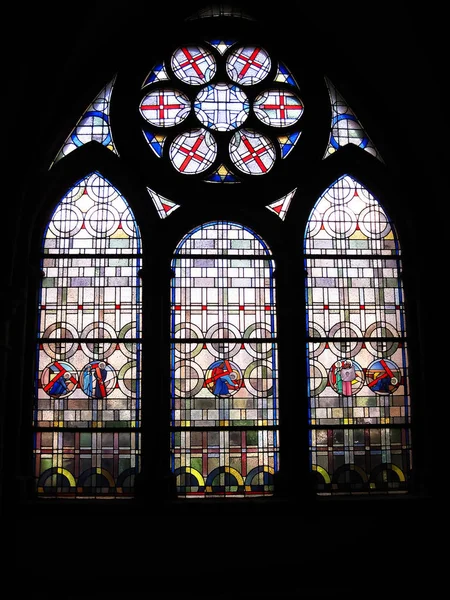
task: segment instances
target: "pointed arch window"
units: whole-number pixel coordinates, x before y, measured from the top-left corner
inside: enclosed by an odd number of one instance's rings
[[[172,407],[171,430],[171,467],[176,477],[178,497],[267,495],[273,493],[273,475],[278,469],[278,384],[276,310],[274,279],[274,263],[269,248],[257,234],[241,224],[225,221],[217,221],[203,224],[187,234],[177,246],[172,264],[173,272],[171,291],[171,395]]]
[[[410,404],[408,382],[407,344],[401,271],[401,254],[397,234],[385,210],[368,189],[350,175],[345,175],[333,183],[318,200],[310,215],[304,241],[306,280],[306,307],[307,313],[310,446],[311,468],[315,474],[319,493],[401,492],[406,490],[411,467]]]
[[[34,468],[38,497],[132,498],[137,473],[157,497],[167,493],[162,474],[169,464],[178,499],[272,497],[280,471],[283,490],[293,494],[309,485],[308,459],[319,495],[407,492],[412,472],[411,410],[401,251],[395,227],[382,204],[361,181],[374,180],[388,169],[364,127],[339,91],[322,72],[318,78],[298,63],[293,71],[282,63],[274,44],[255,29],[247,37],[241,24],[222,39],[212,23],[230,12],[222,7],[196,16],[208,20],[188,45],[164,44],[149,53],[158,59],[152,66],[134,58],[101,91],[85,111],[49,167],[49,184],[69,182],[45,229],[41,247],[37,337],[36,341],[33,414]],[[153,359],[162,345],[167,350],[146,366],[142,362],[142,313]],[[145,262],[152,288],[144,303],[141,284],[142,244],[151,249]],[[142,380],[149,381],[153,404],[146,413],[146,433],[141,425]],[[127,200],[111,182],[116,178],[127,186]],[[144,439],[146,469],[141,469],[141,434]],[[172,268],[170,290],[161,265]],[[306,268],[304,301],[297,294]],[[156,362],[161,366],[161,377],[153,377]],[[130,206],[139,214],[140,229]]]
[[[94,172],[73,186],[56,206],[43,237],[41,262],[42,276],[39,305],[34,422],[34,438],[35,475],[38,482],[38,494],[42,496],[95,497],[111,496],[120,497],[132,494],[135,475],[139,469],[140,443],[141,313],[142,298],[139,273],[142,264],[140,232],[125,198],[99,172]]]

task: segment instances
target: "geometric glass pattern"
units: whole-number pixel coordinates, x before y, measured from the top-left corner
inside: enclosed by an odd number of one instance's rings
[[[176,125],[183,121],[189,114],[191,108],[189,99],[183,94],[176,90],[154,90],[144,97],[140,104],[140,111],[143,117],[150,123],[159,126],[171,127]]]
[[[289,128],[299,121],[304,111],[303,103],[295,93],[280,88],[266,90],[253,95],[251,100],[240,86],[252,87],[264,81],[272,70],[272,62],[266,50],[253,46],[241,46],[234,50],[235,42],[219,39],[208,42],[212,48],[208,51],[201,46],[182,46],[172,52],[170,60],[171,69],[166,70],[162,60],[147,77],[143,88],[153,83],[157,87],[142,97],[139,107],[140,113],[143,118],[142,129],[147,142],[157,157],[163,157],[163,145],[166,141],[169,146],[168,156],[173,166],[179,173],[200,175],[214,166],[214,171],[204,175],[204,182],[227,183],[237,183],[241,181],[234,173],[235,167],[247,176],[267,174],[274,165],[277,155],[275,145],[280,148],[279,157],[283,159],[289,155],[299,138],[301,130],[283,136],[280,130],[275,140],[255,130],[244,130],[243,127],[252,112],[270,130]],[[285,66],[278,63],[275,81],[297,87],[295,81]],[[171,82],[174,75],[186,85],[182,91],[157,85],[167,79]],[[181,132],[176,126],[194,117],[199,126]],[[227,144],[225,134],[234,130],[235,134]],[[221,73],[225,73],[233,82],[223,82]],[[161,128],[176,128],[161,135]],[[225,138],[224,143],[219,144],[220,137]],[[219,76],[219,81],[211,81]],[[194,89],[200,85],[200,90]]]
[[[280,145],[281,153],[281,158],[284,159],[292,150],[300,137],[301,132],[295,132],[287,136],[279,136],[277,139]]]
[[[219,53],[223,55],[235,42],[233,41],[226,40],[220,39],[216,39],[218,40],[210,40],[208,43],[212,45]]]
[[[43,238],[41,263],[42,279],[38,309],[38,336],[36,348],[35,396],[33,413],[35,470],[39,494],[46,496],[119,497],[132,494],[134,477],[138,471],[140,450],[141,302],[140,270],[142,266],[140,232],[127,202],[113,186],[95,171],[76,183],[58,203],[49,221]]]
[[[199,120],[204,126],[217,131],[229,131],[239,126],[247,119],[249,111],[249,102],[247,97],[241,89],[233,85],[221,83],[205,86],[197,96],[194,105],[194,110]]]
[[[324,77],[328,89],[331,105],[332,115],[330,135],[328,145],[324,157],[325,158],[335,152],[340,148],[348,144],[353,144],[364,150],[377,158],[383,163],[383,160],[359,121],[342,96],[328,78]]]
[[[170,465],[175,476],[178,497],[234,497],[271,495],[273,491],[273,476],[279,468],[278,395],[278,382],[274,264],[270,250],[256,233],[237,223],[225,221],[205,223],[189,232],[177,246],[172,263],[170,338],[171,342],[171,416]]]
[[[411,469],[410,399],[409,395],[407,343],[399,241],[391,221],[381,205],[368,189],[351,176],[345,175],[333,183],[318,200],[310,215],[304,238],[306,285],[308,381],[311,469],[315,476],[318,494],[390,492],[399,493],[406,491]]]
[[[252,47],[241,47],[231,52],[226,61],[226,67],[227,73],[231,80],[242,85],[254,85],[260,82],[267,77],[271,67],[271,61],[267,52],[261,48],[250,46]]]
[[[171,65],[174,75],[184,82],[191,85],[200,85],[209,81],[214,77],[217,67],[216,62],[212,54],[208,51],[200,47],[193,46],[187,47],[180,47],[172,54]]]
[[[180,173],[191,174],[199,173],[207,169],[215,160],[217,153],[217,145],[212,135],[204,129],[197,129],[187,131],[177,136],[172,143],[169,150],[170,157],[173,165]]]
[[[158,158],[163,156],[163,150],[164,144],[167,138],[166,136],[152,133],[144,130],[144,136],[149,146]]]
[[[170,201],[166,198],[158,194],[149,188],[147,186],[147,190],[152,199],[160,217],[160,218],[164,219],[177,209],[180,205]]]
[[[59,160],[81,146],[93,141],[97,142],[111,150],[117,155],[118,153],[113,142],[109,120],[110,104],[111,96],[116,77],[114,77],[110,83],[105,86],[86,110],[76,126],[66,140],[63,146],[58,153],[50,168]]]
[[[279,90],[268,90],[259,95],[254,102],[254,111],[256,115],[263,123],[277,127],[287,127],[297,122],[303,114],[303,105],[296,95],[289,91]]]
[[[229,144],[230,157],[234,165],[242,172],[258,175],[267,173],[272,167],[275,161],[276,155],[275,149],[270,139],[255,131],[241,129],[235,133]]]
[[[209,177],[205,178],[205,182],[220,183],[236,183],[240,180],[231,172],[227,169],[225,165],[222,164],[216,171],[212,173]]]
[[[142,88],[152,83],[159,81],[170,80],[166,70],[164,63],[162,63],[155,66],[150,73],[146,78],[142,86]]]
[[[283,220],[285,219],[291,201],[297,189],[297,187],[290,192],[286,195],[278,200],[265,207],[276,214]]]
[[[287,83],[295,87],[299,87],[291,73],[283,63],[279,62],[277,72],[275,76],[274,81],[285,83]]]

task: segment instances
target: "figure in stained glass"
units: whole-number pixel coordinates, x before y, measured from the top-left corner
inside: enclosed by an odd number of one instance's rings
[[[216,396],[229,396],[236,392],[241,387],[242,377],[240,370],[236,365],[228,360],[218,360],[211,364],[207,372],[205,383],[209,390]]]
[[[91,398],[105,398],[113,387],[113,382],[111,376],[114,372],[112,368],[103,361],[95,361],[88,364],[83,370],[81,377],[81,383],[84,393]]]
[[[74,367],[68,363],[63,361],[55,361],[43,370],[41,378],[41,383],[44,391],[50,396],[56,398],[65,397],[71,394],[77,386],[78,382],[76,378],[76,371]]]
[[[399,367],[392,360],[380,359],[372,362],[366,370],[366,378],[367,384],[371,390],[380,395],[393,393],[399,386],[401,381],[401,375]]]
[[[346,396],[351,396],[363,386],[363,373],[361,368],[356,362],[349,359],[343,359],[335,362],[331,367],[329,374],[329,381],[334,390],[339,394]]]

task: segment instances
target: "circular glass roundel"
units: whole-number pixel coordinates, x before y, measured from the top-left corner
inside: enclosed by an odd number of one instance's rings
[[[40,381],[42,389],[51,397],[56,399],[61,398],[65,398],[74,392],[78,386],[78,374],[75,367],[66,361],[56,361],[45,367],[42,372]]]
[[[293,93],[289,91],[279,89],[277,90],[269,90],[264,92],[257,97],[254,102],[254,111],[256,116],[265,124],[276,127],[287,127],[292,125],[300,119],[304,110],[303,104],[299,98]]]
[[[211,133],[202,128],[187,131],[177,136],[173,141],[170,147],[169,152],[170,158],[174,166],[180,173],[187,174],[194,174],[204,172],[214,161],[217,154],[217,145]]]
[[[247,174],[256,175],[261,175],[267,173],[272,167],[275,161],[276,155],[275,148],[270,139],[253,130],[247,130],[243,129],[236,132],[230,142],[229,149],[231,159],[234,165],[241,171]]]
[[[106,146],[111,140],[110,127],[109,129],[108,119],[106,115],[96,111],[90,111],[85,114],[83,118],[77,126],[73,135],[72,136],[72,141],[77,145],[84,144],[92,140],[94,140]]]
[[[226,71],[231,80],[242,85],[253,85],[263,80],[269,73],[271,66],[271,61],[267,52],[261,48],[253,46],[248,46],[237,49],[230,54],[226,62]]]
[[[171,66],[174,73],[181,81],[191,85],[200,85],[209,82],[215,74],[216,70],[216,62],[211,52],[201,47],[195,46],[185,46],[177,49],[173,54],[171,60]]]
[[[347,144],[353,144],[363,148],[367,147],[368,139],[361,125],[353,115],[345,114],[341,114],[334,118],[332,122],[332,129],[330,141],[333,147],[337,149],[341,146]]]
[[[216,396],[223,397],[229,397],[234,395],[241,387],[243,378],[241,368],[236,364],[227,359],[220,359],[210,364],[206,372],[205,379],[205,385],[210,392]]]
[[[391,232],[391,226],[386,215],[383,210],[376,206],[370,206],[363,209],[358,216],[358,221],[361,231],[369,238],[378,239],[382,239]]]
[[[339,239],[347,238],[355,232],[358,224],[356,215],[351,209],[345,206],[332,206],[324,212],[323,219],[323,224],[326,231],[332,238]]]
[[[366,383],[373,392],[377,395],[386,395],[391,394],[399,387],[402,382],[402,374],[400,369],[395,362],[386,358],[374,360],[367,368],[365,376],[366,378]]]
[[[249,102],[245,93],[239,88],[233,85],[222,83],[208,85],[199,92],[194,103],[194,110],[198,118],[204,126],[217,131],[228,131],[237,128],[247,119],[249,111]]]
[[[87,212],[84,218],[84,226],[87,232],[94,237],[99,237],[112,235],[118,228],[120,223],[120,216],[116,209],[112,206],[98,205],[96,204]]]
[[[177,90],[164,90],[161,89],[153,91],[145,96],[140,103],[140,111],[143,117],[151,124],[161,127],[169,127],[174,126],[181,122],[188,116],[191,106],[189,98],[184,94]]]
[[[83,227],[84,220],[84,216],[81,210],[75,206],[64,204],[59,204],[52,217],[49,224],[49,230],[55,237],[67,237],[76,235]]]

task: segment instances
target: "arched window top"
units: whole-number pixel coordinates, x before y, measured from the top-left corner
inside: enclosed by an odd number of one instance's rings
[[[176,254],[206,254],[215,255],[219,254],[232,255],[269,255],[272,253],[263,240],[256,233],[246,226],[240,224],[227,221],[214,221],[202,225],[191,230],[180,242],[175,251]]]
[[[267,191],[266,183],[281,180],[286,184],[285,193],[299,184],[310,172],[299,168],[315,156],[318,162],[342,151],[347,145],[371,157],[374,162],[384,162],[355,113],[323,70],[319,78],[311,77],[309,61],[299,64],[298,57],[290,45],[275,47],[264,30],[245,23],[242,29],[233,27],[243,14],[221,4],[206,8],[202,13],[224,17],[210,20],[207,26],[199,29],[190,23],[191,36],[188,41],[180,39],[156,49],[156,62],[133,61],[125,68],[115,65],[116,75],[102,90],[83,114],[58,155],[57,161],[79,147],[89,145],[93,153],[98,151],[98,143],[112,151],[118,159],[138,155],[144,166],[155,166],[145,184],[160,195],[181,206],[182,201],[171,197],[166,185],[169,179],[191,186],[198,195],[210,194],[205,183],[232,184],[236,188],[250,186]],[[267,199],[264,205],[275,201],[276,197]],[[218,37],[229,32],[230,37]],[[111,122],[110,107],[114,114]]]
[[[378,253],[386,255],[399,254],[399,243],[392,222],[378,201],[367,188],[347,173],[335,181],[322,195],[316,203],[311,213],[306,229],[304,243],[306,252],[322,254],[338,254],[344,252],[349,252],[360,255]]]
[[[170,332],[171,336],[170,366],[171,370],[171,468],[175,478],[178,498],[271,496],[274,490],[274,479],[279,463],[278,345],[276,311],[277,307],[273,265],[266,245],[253,230],[234,222],[225,220],[206,223],[190,231],[180,243],[172,263]]]
[[[332,116],[329,142],[325,153],[324,158],[333,154],[340,148],[349,144],[354,145],[374,156],[383,163],[383,160],[381,156],[355,114],[346,101],[333,84],[328,77],[324,77],[329,94],[331,106]]]
[[[94,172],[80,180],[70,189],[57,205],[49,222],[43,238],[43,252],[50,254],[66,253],[75,254],[88,254],[100,252],[110,254],[122,254],[140,252],[140,232],[132,212],[127,202],[117,189],[98,172]]]
[[[116,78],[116,75],[99,93],[83,114],[75,127],[67,138],[63,146],[57,155],[51,166],[61,159],[80,147],[92,141],[99,143],[107,148],[116,154],[118,153],[113,140],[109,117],[110,111],[111,97]]]

